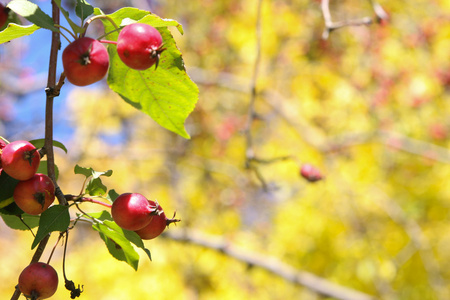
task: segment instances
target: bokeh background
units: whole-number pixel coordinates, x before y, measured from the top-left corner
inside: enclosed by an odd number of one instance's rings
[[[450,176],[450,2],[446,0],[378,1],[389,16],[389,20],[367,26],[351,26],[332,31],[326,40],[322,39],[325,23],[319,1],[260,0],[118,1],[88,1],[108,13],[124,6],[134,6],[151,11],[164,18],[175,19],[183,25],[185,34],[173,33],[185,61],[188,74],[200,89],[199,102],[185,125],[192,139],[185,140],[162,128],[147,116],[135,110],[110,91],[104,81],[82,89],[66,83],[55,103],[55,139],[64,143],[70,152],[56,151],[60,186],[65,193],[78,194],[84,178],[72,172],[75,164],[103,171],[111,169],[115,173],[103,183],[119,192],[138,192],[159,201],[169,217],[175,210],[182,221],[168,229],[166,235],[145,243],[152,253],[152,263],[142,254],[138,272],[111,257],[99,236],[88,225],[78,224],[70,236],[66,266],[69,279],[85,286],[82,299],[338,299],[318,293],[315,289],[323,284],[327,290],[336,290],[337,285],[372,296],[376,299],[415,300],[450,299],[450,187],[448,183]],[[32,35],[0,46],[0,135],[10,140],[43,138],[46,73],[51,33],[41,30]],[[0,222],[0,299],[10,299],[20,272],[31,260],[31,233],[10,230]],[[370,1],[346,0],[329,3],[333,22],[376,17]],[[311,184],[298,174],[303,163],[315,165],[324,174],[324,180]],[[51,263],[60,271],[63,247],[59,243]],[[292,274],[323,280],[304,285],[292,280]],[[61,284],[54,299],[69,299],[60,273]],[[43,256],[44,262],[57,239],[54,233]],[[50,13],[50,1],[36,1],[45,12]],[[85,211],[97,211],[100,207],[85,205]],[[100,23],[89,33],[95,38]],[[72,1],[62,1],[68,11]]]

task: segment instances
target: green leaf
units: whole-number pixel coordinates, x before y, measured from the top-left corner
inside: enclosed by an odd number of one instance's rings
[[[139,255],[134,248],[129,240],[125,236],[122,230],[117,230],[104,224],[96,223],[91,227],[95,230],[99,232],[100,236],[104,241],[111,255],[120,261],[124,261],[129,264],[132,268],[136,270],[138,269]]]
[[[87,178],[91,177],[91,178],[86,187],[85,192],[87,194],[94,196],[100,196],[105,194],[108,188],[104,185],[99,177],[104,176],[108,177],[112,175],[112,170],[110,170],[103,172],[99,172],[95,171],[91,168],[85,168],[78,165],[76,165],[74,170],[75,174],[81,174],[83,175]]]
[[[80,174],[85,176],[88,177],[92,176],[94,178],[99,178],[100,176],[104,176],[108,177],[112,175],[113,171],[111,170],[100,172],[95,171],[91,168],[87,168],[76,165],[74,170],[75,174]]]
[[[2,171],[0,175],[0,208],[6,207],[8,205],[13,202],[12,197],[16,186],[19,181],[9,176],[6,172]]]
[[[70,19],[69,14],[62,6],[61,4],[61,0],[54,0],[56,4],[59,8],[61,12],[75,33],[80,33],[84,32],[85,29],[84,28],[79,26]]]
[[[23,214],[22,217],[23,222],[20,220],[19,216],[15,215],[1,215],[2,218],[6,225],[12,229],[19,230],[29,230],[29,229],[24,223],[25,222],[30,228],[34,228],[38,226],[40,217],[35,215]]]
[[[25,18],[32,23],[42,28],[48,29],[59,33],[59,28],[55,27],[52,18],[41,10],[38,5],[26,0],[13,0],[7,4],[7,8],[8,6],[11,10]]]
[[[101,196],[105,194],[107,190],[107,188],[102,182],[100,178],[94,178],[90,180],[86,187],[85,192],[85,193],[90,195],[93,196]]]
[[[20,215],[24,213],[17,205],[13,200],[13,199],[11,196],[12,203],[11,203],[5,207],[1,208],[0,209],[0,214],[5,215]]]
[[[181,24],[179,24],[176,20],[170,19],[163,19],[158,16],[154,14],[148,14],[143,18],[139,20],[139,23],[145,23],[150,25],[156,28],[160,28],[161,27],[166,28],[170,26],[176,27],[178,31],[182,34],[184,34],[184,31]]]
[[[151,260],[151,255],[150,251],[146,248],[142,240],[138,234],[136,232],[122,229],[116,223],[112,221],[105,220],[104,223],[106,225],[112,229],[118,232],[122,232],[127,239],[138,247],[144,250],[145,254],[146,253],[150,260]]]
[[[77,0],[76,9],[75,7],[76,15],[83,21],[89,16],[93,14],[94,10],[94,7],[90,5],[87,1],[83,0]]]
[[[47,162],[46,160],[41,160],[37,171],[36,173],[41,173],[47,175],[48,175],[47,169],[48,171]],[[58,179],[59,175],[59,169],[56,164],[55,167],[55,174],[56,180]]]
[[[85,168],[78,165],[76,165],[74,169],[74,173],[83,175],[87,178],[91,176],[93,171],[92,168]]]
[[[45,143],[45,139],[36,139],[34,140],[33,140],[28,141],[36,147],[36,148],[40,148],[44,147]],[[57,147],[61,149],[67,154],[68,151],[64,144],[58,141],[54,140],[53,141],[52,143],[54,147]]]
[[[113,220],[111,215],[108,211],[104,210],[100,212],[92,212],[88,213],[88,215],[96,219],[101,221],[108,220],[112,221]]]
[[[6,29],[0,32],[0,44],[8,42],[14,39],[29,35],[30,35],[40,28],[40,27],[34,24],[26,26],[19,25],[14,23],[10,23]]]
[[[162,52],[160,62],[157,70],[153,67],[143,71],[131,69],[121,61],[117,53],[115,45],[109,45],[108,48],[111,62],[107,81],[110,88],[117,93],[129,104],[147,114],[163,127],[176,133],[185,138],[190,138],[184,127],[185,121],[194,108],[198,98],[198,88],[186,73],[183,59],[167,26],[175,26],[182,34],[183,30],[179,23],[173,20],[166,20],[148,12],[132,8],[123,8],[108,16],[117,24],[128,24],[137,21],[151,25],[157,28],[162,36],[166,50]],[[112,33],[107,36],[109,40],[117,40],[118,32],[113,32],[114,28],[108,21],[104,20],[105,31]],[[97,9],[94,13],[100,13]]]
[[[69,227],[70,223],[70,214],[69,216],[68,206],[58,205],[53,205],[41,214],[38,231],[37,230],[36,236],[32,244],[32,249],[35,248],[44,237],[51,232],[56,231],[65,231]]]
[[[0,209],[1,209],[8,206],[12,203],[14,202],[14,198],[12,197],[8,198],[7,198],[1,201],[0,202]]]
[[[121,196],[113,189],[112,189],[108,191],[107,198],[108,199],[112,202],[114,202],[117,198],[117,197]]]

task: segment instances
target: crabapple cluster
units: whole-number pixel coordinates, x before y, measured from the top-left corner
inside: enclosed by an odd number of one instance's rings
[[[19,275],[18,286],[21,292],[29,299],[36,300],[41,299],[45,299],[50,297],[56,292],[58,285],[58,277],[57,273],[53,267],[48,264],[41,262],[30,263]]]
[[[168,220],[161,206],[157,202],[149,200],[139,193],[123,193],[113,203],[111,210],[111,214],[117,225],[124,229],[134,231],[143,239],[146,240],[153,239],[161,234],[169,224],[181,221],[173,218]]]
[[[18,207],[26,213],[34,215],[39,215],[44,211],[54,202],[55,196],[55,186],[51,179],[46,174],[36,173],[40,163],[40,154],[34,145],[26,141],[15,141],[8,144],[0,144],[0,164],[1,170],[13,178],[19,181],[14,189],[13,198]]]
[[[65,75],[68,81],[77,86],[84,86],[92,84],[102,79],[107,73],[109,66],[109,54],[105,47],[97,40],[87,37],[81,37],[69,44],[63,51],[62,58]],[[141,23],[133,23],[124,27],[119,34],[117,42],[105,41],[102,42],[116,44],[118,54],[121,60],[129,67],[136,70],[145,70],[154,65],[157,67],[159,62],[161,52],[164,51],[162,37],[158,30],[149,25]]]

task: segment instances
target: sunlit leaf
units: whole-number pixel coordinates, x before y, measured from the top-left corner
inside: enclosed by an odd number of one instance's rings
[[[96,223],[92,226],[94,230],[98,231],[101,237],[105,243],[111,255],[120,261],[124,261],[129,264],[132,268],[136,270],[138,269],[139,255],[134,248],[131,243],[124,235],[122,231],[110,227],[104,224]]]
[[[36,236],[32,244],[32,249],[35,248],[44,237],[51,232],[56,231],[65,231],[68,227],[70,223],[70,217],[68,209],[68,206],[59,205],[55,205],[50,207],[42,213],[40,218],[38,232],[37,230]]]
[[[53,19],[39,8],[39,6],[29,1],[25,0],[13,0],[6,6],[19,15],[25,18],[32,23],[42,28],[48,29],[57,32],[60,30],[56,27],[54,25]]]
[[[34,24],[26,26],[19,25],[14,23],[10,23],[6,29],[0,32],[0,44],[8,42],[14,39],[29,35],[33,33],[37,30],[41,28],[40,27]]]

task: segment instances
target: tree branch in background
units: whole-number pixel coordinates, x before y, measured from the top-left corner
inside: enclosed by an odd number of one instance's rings
[[[356,26],[369,25],[373,23],[372,17],[364,17],[360,19],[357,19],[342,21],[333,22],[332,19],[330,10],[329,5],[329,0],[321,0],[321,8],[325,23],[325,28],[321,38],[328,39],[329,35],[332,31],[343,27],[352,26]],[[376,15],[376,21],[379,22],[382,20],[387,20],[388,16],[382,7],[376,1],[370,0],[369,1]]]
[[[335,299],[344,300],[375,300],[373,296],[336,284],[325,279],[304,271],[300,271],[282,262],[275,258],[246,250],[238,248],[228,241],[222,238],[205,234],[188,230],[170,230],[165,232],[162,236],[176,241],[188,243],[196,245],[222,253],[228,256],[245,263],[253,267],[259,267],[286,280],[304,287],[321,295]]]
[[[250,84],[250,98],[247,116],[247,123],[244,132],[243,130],[246,140],[246,147],[245,151],[246,163],[246,167],[254,172],[261,183],[264,189],[267,189],[267,185],[256,166],[252,163],[255,156],[253,145],[253,138],[251,130],[252,125],[256,115],[255,108],[255,103],[257,95],[257,90],[256,88],[259,71],[261,54],[261,38],[262,40],[261,20],[262,0],[258,0],[257,5],[256,28],[256,53],[252,76]]]
[[[262,159],[257,157],[254,150],[253,138],[251,128],[253,123],[257,116],[255,109],[255,104],[258,94],[257,87],[257,81],[260,67],[261,55],[262,28],[261,24],[262,4],[263,0],[259,0],[257,4],[256,29],[256,54],[252,76],[250,82],[250,99],[247,116],[247,122],[243,132],[246,139],[246,144],[245,155],[246,159],[245,164],[246,168],[252,170],[266,192],[269,190],[269,186],[263,175],[256,164],[263,163],[272,163],[288,159],[291,157],[283,157],[268,159]]]

